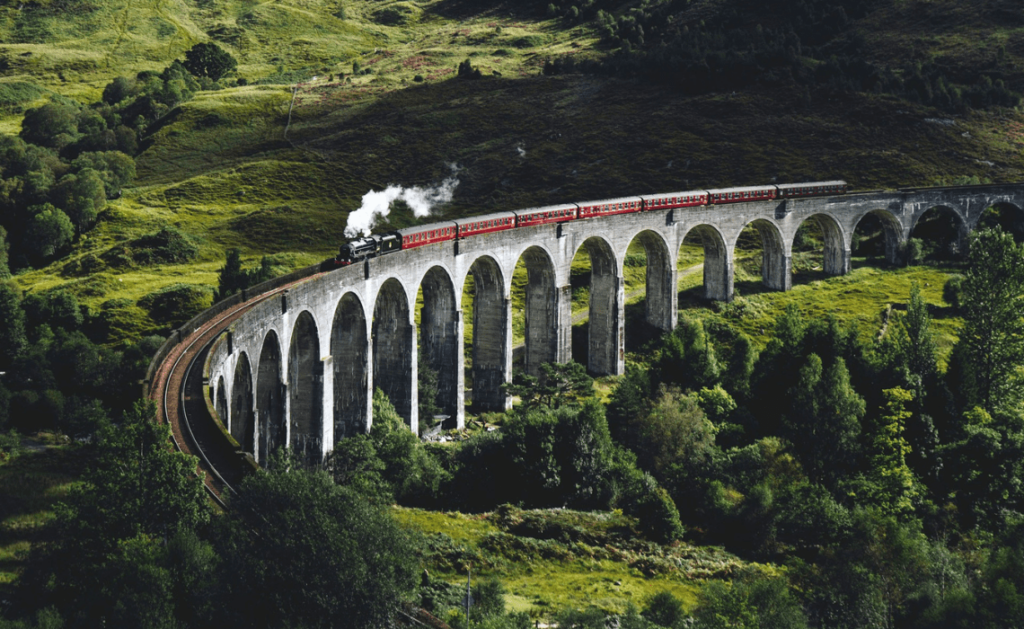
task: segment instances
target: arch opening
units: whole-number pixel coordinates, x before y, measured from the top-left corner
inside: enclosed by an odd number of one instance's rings
[[[860,258],[865,258],[868,265],[874,263],[877,258],[884,257],[885,262],[889,264],[898,264],[901,260],[901,253],[903,238],[903,229],[899,220],[886,210],[872,210],[858,219],[852,236],[851,251],[853,256]]]
[[[434,417],[447,416],[446,428],[454,428],[457,421],[458,391],[458,370],[463,368],[459,359],[459,315],[453,281],[442,267],[432,267],[425,275],[420,285],[418,303],[423,303],[419,309],[418,382],[419,427],[421,431],[428,430],[436,424]]]
[[[778,291],[785,291],[791,288],[790,258],[778,227],[768,220],[756,219],[746,225],[738,237],[735,244],[733,257],[736,265],[736,274],[743,278],[744,288],[749,292],[757,292],[762,289]],[[752,278],[760,275],[760,287],[756,286],[757,281]]]
[[[464,356],[469,357],[465,370],[465,388],[470,394],[474,411],[501,411],[508,408],[509,399],[499,387],[510,379],[511,361],[510,325],[511,302],[507,299],[501,269],[493,258],[486,256],[474,261],[466,278],[462,308],[465,320],[464,327]]]
[[[1019,244],[1024,241],[1024,210],[1010,203],[997,203],[985,210],[979,218],[977,228],[984,229],[999,228],[1012,234],[1015,240]]]
[[[522,253],[518,261],[513,279],[512,297],[514,317],[513,330],[516,340],[522,339],[524,345],[522,365],[525,372],[534,376],[539,375],[540,365],[544,363],[558,362],[560,354],[568,356],[568,351],[560,352],[559,317],[559,291],[566,292],[565,307],[568,307],[569,287],[558,288],[554,265],[547,253],[539,247],[533,246]],[[570,340],[564,339],[564,343],[567,347]]]
[[[676,283],[677,271],[673,268],[669,248],[661,236],[651,231],[642,231],[633,238],[628,247],[623,263],[624,296],[626,301],[624,312],[627,322],[624,344],[628,351],[637,351],[648,341],[662,333],[673,329],[677,311]],[[642,303],[638,298],[643,295]]]
[[[242,446],[243,451],[256,455],[255,446],[256,431],[253,401],[253,385],[251,368],[247,354],[243,352],[239,356],[235,367],[231,392],[231,407],[229,415],[229,430],[234,439]]]
[[[398,413],[410,427],[414,427],[414,415],[415,411],[413,383],[415,379],[416,349],[414,330],[410,317],[410,306],[404,289],[398,280],[391,278],[384,282],[379,291],[375,305],[372,328],[373,350],[373,382],[389,399]]]
[[[794,275],[798,281],[810,281],[826,276],[834,276],[849,273],[850,257],[847,251],[841,227],[833,217],[825,214],[816,214],[805,219],[798,228],[791,245],[792,266]]]
[[[270,454],[279,448],[286,446],[286,434],[287,430],[285,408],[286,386],[282,381],[282,359],[280,345],[276,334],[272,330],[265,338],[257,370],[257,394],[256,398],[257,430],[258,434],[256,458],[257,462],[264,465],[268,462]]]
[[[619,294],[622,287],[615,255],[607,241],[598,237],[591,237],[584,241],[577,251],[573,259],[570,276],[573,318],[572,341],[573,359],[587,366],[589,372],[596,375],[611,375],[620,373],[618,365],[624,358],[624,350],[622,346],[623,318],[621,314],[623,297]]]
[[[712,226],[704,224],[692,227],[686,234],[678,254],[679,265],[685,265],[686,269],[681,272],[685,284],[687,278],[693,276],[697,267],[702,269],[702,289],[700,293],[701,299],[723,301],[731,301],[733,294],[733,271],[730,252],[720,232]],[[700,260],[700,252],[704,253],[702,266],[698,267],[692,263]]]
[[[333,373],[333,416],[335,441],[367,431],[369,407],[369,393],[368,338],[365,314],[360,300],[353,293],[346,293],[340,301],[335,313],[331,335],[331,350]]]
[[[926,261],[950,261],[960,259],[965,251],[967,227],[959,213],[950,207],[937,206],[928,209],[917,219],[910,233],[910,237],[906,244],[904,261],[910,264],[917,264]]]
[[[319,336],[314,319],[308,311],[304,311],[296,318],[289,347],[289,399],[290,431],[289,446],[300,459],[309,463],[318,463],[323,454],[322,406],[323,398],[323,363],[320,359],[320,349]]]

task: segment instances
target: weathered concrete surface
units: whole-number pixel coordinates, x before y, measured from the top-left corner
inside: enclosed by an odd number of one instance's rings
[[[791,288],[791,248],[799,226],[809,220],[817,222],[824,236],[825,273],[836,275],[849,272],[851,244],[856,225],[870,212],[883,220],[887,257],[895,262],[918,219],[931,208],[947,208],[958,218],[962,235],[975,228],[983,210],[994,205],[1024,209],[1024,185],[1003,185],[882,192],[646,212],[519,229],[401,251],[315,277],[255,306],[233,325],[230,342],[218,344],[210,358],[210,382],[215,384],[218,411],[236,439],[262,463],[273,448],[288,444],[322,456],[342,437],[370,429],[372,389],[382,387],[413,430],[417,429],[417,367],[419,351],[439,376],[441,405],[459,427],[464,424],[463,288],[470,273],[474,280],[472,398],[480,409],[503,409],[509,405],[499,386],[512,376],[511,277],[520,258],[527,264],[525,368],[534,373],[542,362],[566,361],[571,357],[570,262],[582,247],[589,253],[593,266],[590,309],[589,370],[601,374],[621,374],[624,368],[624,305],[623,266],[628,246],[636,238],[647,250],[647,320],[656,327],[670,331],[676,322],[676,262],[682,241],[690,232],[700,237],[705,249],[704,284],[706,298],[727,301],[733,297],[734,250],[742,229],[753,224],[763,240],[763,283],[777,291]],[[424,310],[418,331],[412,305],[423,288]]]

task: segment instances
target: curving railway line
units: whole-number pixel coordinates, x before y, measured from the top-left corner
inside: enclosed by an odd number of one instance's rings
[[[196,456],[199,461],[199,472],[204,478],[204,485],[212,499],[224,507],[224,495],[231,492],[255,466],[239,449],[233,447],[211,415],[205,394],[203,366],[212,343],[249,309],[297,284],[317,276],[312,267],[299,272],[302,277],[276,286],[267,291],[251,290],[256,296],[247,300],[239,300],[204,321],[196,323],[190,322],[174,333],[179,337],[168,342],[170,346],[159,361],[149,380],[147,396],[157,403],[157,421],[169,423],[175,446],[179,451]],[[190,333],[183,333],[184,329],[192,329]]]

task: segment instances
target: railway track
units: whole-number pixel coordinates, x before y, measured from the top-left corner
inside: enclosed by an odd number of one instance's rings
[[[224,507],[224,496],[234,491],[252,467],[243,454],[229,442],[211,415],[205,397],[203,366],[211,345],[221,333],[252,307],[277,295],[300,282],[307,281],[319,273],[277,287],[227,309],[196,328],[171,349],[154,373],[149,390],[149,397],[157,403],[157,421],[169,423],[175,446],[179,451],[196,456],[200,462],[198,472],[203,478],[205,488],[213,500]]]

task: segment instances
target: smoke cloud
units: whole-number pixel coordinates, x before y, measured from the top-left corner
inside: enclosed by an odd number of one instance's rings
[[[392,203],[400,198],[406,202],[417,218],[427,217],[435,207],[451,201],[459,181],[455,174],[459,168],[452,166],[453,174],[437,185],[425,188],[417,186],[406,188],[394,184],[381,191],[371,190],[364,195],[359,209],[349,214],[345,234],[349,238],[369,235],[374,225],[386,220]]]

